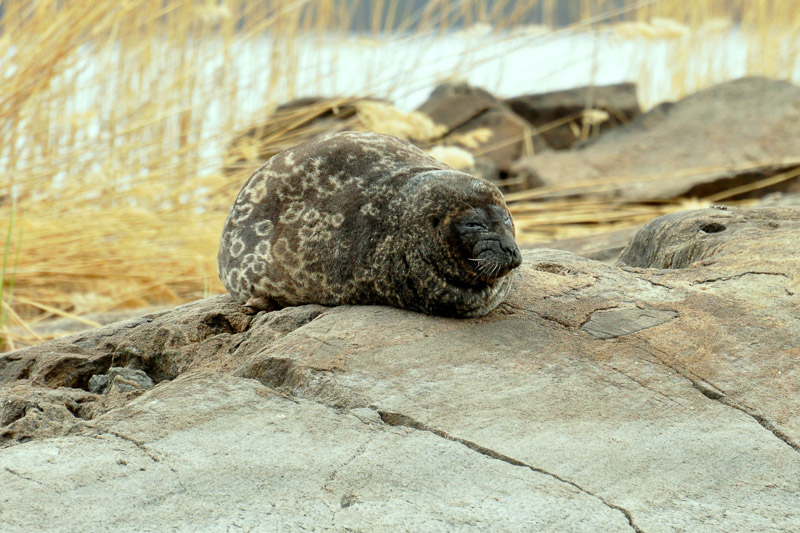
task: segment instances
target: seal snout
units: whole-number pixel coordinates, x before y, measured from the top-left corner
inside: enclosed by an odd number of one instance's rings
[[[488,239],[480,241],[476,244],[473,250],[474,259],[472,260],[476,265],[476,271],[489,281],[493,281],[503,277],[516,268],[520,266],[522,262],[522,257],[518,247],[512,239],[502,239]]]

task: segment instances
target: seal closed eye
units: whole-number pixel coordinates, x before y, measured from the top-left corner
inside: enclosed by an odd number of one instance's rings
[[[389,136],[372,133],[344,132],[307,142],[271,157],[243,186],[225,222],[218,257],[220,279],[233,298],[255,311],[309,303],[326,305],[359,304],[389,305],[442,316],[475,317],[488,313],[504,299],[510,287],[512,271],[521,264],[521,256],[514,239],[514,226],[499,189],[484,180],[449,168],[412,145]]]

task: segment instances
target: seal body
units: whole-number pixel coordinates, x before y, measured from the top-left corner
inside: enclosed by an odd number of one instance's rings
[[[500,191],[489,182],[452,169],[412,145],[396,138],[373,133],[343,132],[307,142],[273,156],[253,174],[241,190],[225,222],[218,257],[220,279],[232,297],[255,311],[311,303],[326,305],[357,304],[389,305],[442,316],[475,317],[488,313],[504,299],[510,287],[512,270],[521,264],[521,255],[514,239],[514,226]]]

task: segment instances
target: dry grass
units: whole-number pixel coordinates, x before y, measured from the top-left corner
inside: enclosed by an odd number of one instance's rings
[[[329,0],[220,0],[47,1],[1,0],[0,43],[2,93],[0,97],[0,226],[5,231],[16,198],[15,230],[4,252],[19,261],[5,273],[3,294],[0,349],[40,342],[29,325],[44,318],[158,304],[174,304],[223,290],[216,277],[216,247],[223,219],[249,168],[232,176],[224,174],[221,158],[207,151],[209,143],[228,143],[235,132],[262,122],[282,99],[309,86],[299,86],[309,73],[297,71],[304,38],[327,43],[350,27],[354,11],[346,3]],[[800,29],[800,3],[778,0],[629,1],[621,8],[609,0],[571,1],[573,27],[627,23],[619,29],[649,38],[684,39],[674,52],[676,97],[717,80],[722,74],[703,45],[718,37],[719,19],[738,16],[751,38],[749,72],[784,77],[798,59],[797,40],[786,41]],[[395,0],[373,1],[372,37],[379,38],[386,28],[413,29],[417,34],[445,32],[457,23],[489,22],[497,29],[511,27],[524,13],[541,11],[546,22],[555,20],[556,1],[500,2],[433,0],[418,12],[404,12]],[[543,202],[521,198],[514,208],[524,240],[556,238],[638,223],[683,205],[610,205],[585,199]],[[243,79],[231,60],[243,43],[268,38],[272,53],[256,57],[248,75],[264,79]],[[361,118],[400,130],[409,125],[384,107],[368,105]],[[412,83],[430,84],[433,80],[375,80],[387,100]],[[275,144],[292,143],[290,123],[271,131]],[[322,82],[337,65],[320,64],[311,79]],[[258,110],[242,121],[242,104],[258,99]],[[414,128],[431,127],[416,116]]]

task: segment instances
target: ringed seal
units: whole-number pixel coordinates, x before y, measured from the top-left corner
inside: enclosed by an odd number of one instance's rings
[[[511,271],[521,264],[521,255],[514,239],[514,226],[500,191],[487,181],[454,170],[409,143],[376,133],[343,132],[307,142],[273,156],[252,175],[240,192],[224,224],[218,257],[220,279],[231,296],[254,312],[310,303],[326,305],[359,304],[389,305],[430,314],[454,317],[479,317],[494,309],[505,297],[511,285]]]

